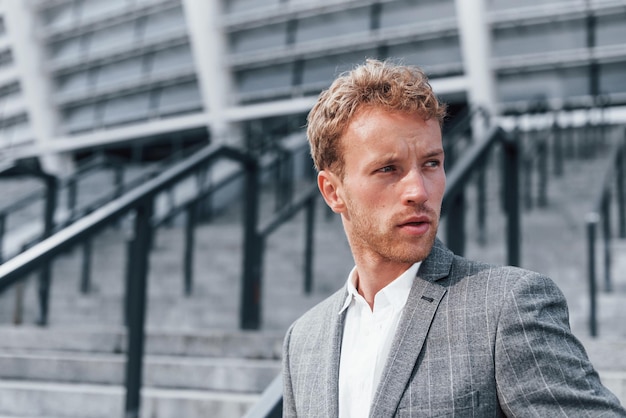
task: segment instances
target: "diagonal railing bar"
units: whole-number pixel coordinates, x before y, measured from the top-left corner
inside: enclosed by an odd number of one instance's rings
[[[52,222],[42,234],[38,234],[23,242],[18,251],[7,254],[2,254],[2,259],[7,259],[15,256],[25,248],[31,247],[53,231],[57,231],[65,227],[118,197],[128,190],[144,183],[147,179],[152,178],[172,164],[184,158],[191,153],[195,152],[200,148],[196,146],[188,149],[181,149],[164,159],[159,161],[139,176],[128,182],[124,182],[124,169],[122,163],[115,158],[98,154],[82,165],[70,176],[56,181],[54,194],[67,193],[67,212],[61,216],[52,217]],[[113,169],[115,178],[113,187],[110,191],[91,201],[78,205],[78,187],[86,178],[106,169]],[[0,208],[0,218],[6,227],[0,231],[0,245],[4,240],[4,235],[10,229],[7,225],[7,218],[12,214],[44,200],[50,197],[50,190],[35,190],[4,207]],[[0,176],[12,175],[34,175],[22,172],[18,163],[4,165],[0,169]],[[56,201],[59,197],[55,197],[55,207],[51,209],[57,215]],[[11,174],[9,172],[19,170],[18,174]]]

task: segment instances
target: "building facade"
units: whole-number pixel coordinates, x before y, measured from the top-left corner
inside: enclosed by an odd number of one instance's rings
[[[495,112],[504,112],[512,106],[545,99],[556,103],[599,98],[615,106],[626,103],[626,0],[16,0],[0,0],[0,151],[6,159],[38,155],[47,171],[67,172],[76,154],[87,149],[128,146],[134,142],[157,138],[197,138],[255,147],[267,137],[283,135],[302,128],[306,114],[318,94],[336,75],[369,57],[395,60],[424,67],[435,89],[455,110],[477,102]]]

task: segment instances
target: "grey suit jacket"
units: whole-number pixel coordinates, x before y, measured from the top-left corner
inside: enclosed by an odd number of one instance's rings
[[[370,417],[496,417],[505,416],[528,417],[626,417],[626,413],[615,396],[602,385],[581,344],[570,332],[567,307],[563,295],[551,280],[536,273],[512,267],[498,267],[470,261],[456,256],[437,241],[430,255],[422,264],[413,285],[371,406]],[[345,314],[338,315],[347,293],[344,288],[305,314],[291,326],[285,338],[283,361],[283,415],[287,417],[337,417],[339,360]]]

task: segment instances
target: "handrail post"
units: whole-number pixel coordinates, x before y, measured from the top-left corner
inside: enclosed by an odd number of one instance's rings
[[[537,205],[540,207],[546,207],[548,204],[547,192],[548,186],[548,147],[546,138],[541,138],[538,145],[537,149],[538,153],[538,167],[539,173],[538,196]]]
[[[6,227],[6,213],[2,212],[1,214],[0,212],[0,264],[4,262],[4,239]]]
[[[555,119],[553,126],[552,134],[553,136],[553,174],[557,177],[561,177],[563,174],[563,137],[562,132],[559,126],[557,121]]]
[[[285,187],[286,177],[284,160],[286,157],[280,148],[277,152],[277,159],[274,166],[271,170],[274,176],[275,192],[275,212],[279,211],[282,206],[286,203],[286,192]]]
[[[56,177],[46,174],[42,174],[46,185],[46,197],[44,219],[44,228],[43,237],[44,239],[51,236],[54,230],[54,218],[56,210],[57,200],[57,190],[58,186]],[[49,299],[51,276],[51,263],[48,261],[43,264],[40,272],[38,284],[39,314],[37,324],[43,326],[47,325],[48,321]]]
[[[626,144],[623,138],[618,152],[616,172],[617,179],[616,183],[617,191],[617,204],[619,228],[619,234],[620,238],[626,238],[626,204],[624,184],[625,167],[624,167],[626,159],[626,149],[625,151]]]
[[[15,284],[15,302],[13,314],[13,325],[21,325],[23,321],[23,317],[24,305],[23,301],[24,297],[24,282],[21,281]]]
[[[116,164],[114,167],[114,173],[115,197],[118,197],[122,195],[124,191],[124,166],[121,164]]]
[[[153,200],[149,199],[142,202],[138,205],[134,222],[134,232],[132,249],[131,274],[127,298],[128,302],[128,341],[125,383],[126,392],[125,411],[125,418],[138,418],[140,414],[140,397],[142,381],[142,372],[144,349],[147,279],[149,267],[149,257],[152,228]]]
[[[607,191],[602,202],[602,220],[603,230],[604,252],[604,273],[605,289],[608,293],[612,291],[611,276],[611,267],[612,263],[611,258],[611,209],[612,197],[609,189]]]
[[[523,158],[523,162],[524,184],[524,198],[525,208],[529,210],[533,208],[532,185],[532,180],[533,164],[532,157],[525,154]]]
[[[477,176],[477,213],[478,235],[478,240],[481,245],[485,245],[487,241],[486,227],[487,207],[487,200],[486,171],[487,157],[481,163],[481,167]]]
[[[86,238],[83,245],[83,253],[81,269],[81,282],[80,289],[81,293],[86,294],[90,292],[91,288],[91,269],[92,247],[92,243],[91,238]]]
[[[193,273],[195,238],[195,228],[197,221],[198,206],[198,201],[196,200],[187,206],[186,214],[185,235],[184,262],[184,292],[185,296],[191,296],[193,289]]]
[[[67,186],[67,194],[68,192],[67,200],[67,204],[69,215],[68,215],[70,220],[74,219],[76,213],[77,199],[77,179],[73,176],[68,179]]]
[[[590,213],[587,217],[588,258],[588,271],[589,293],[590,312],[589,319],[589,324],[590,334],[593,338],[597,336],[597,328],[596,305],[597,294],[596,283],[596,262],[595,258],[596,248],[596,229],[599,219],[599,215],[596,213]]]
[[[262,260],[264,241],[263,237],[258,233],[259,201],[258,179],[259,167],[256,161],[251,160],[244,163],[246,174],[245,178],[244,233],[244,239],[243,276],[241,292],[240,315],[240,329],[259,329],[261,322],[261,290]]]
[[[446,225],[447,244],[449,249],[456,254],[460,256],[464,255],[466,237],[465,224],[465,195],[463,189],[451,197],[450,204],[449,203]]]
[[[314,238],[315,208],[316,195],[315,193],[309,200],[306,206],[305,225],[305,250],[304,273],[304,290],[306,294],[310,294],[312,292],[313,284],[313,260]]]
[[[516,137],[510,137],[500,130],[500,135],[505,135],[503,139],[505,178],[505,204],[507,216],[507,238],[508,264],[514,266],[520,266],[521,256],[520,252],[521,244],[521,233],[519,199],[519,181],[518,177],[520,161],[520,154],[519,145]]]

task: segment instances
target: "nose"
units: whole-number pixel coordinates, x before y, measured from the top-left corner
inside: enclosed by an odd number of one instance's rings
[[[423,173],[421,173],[419,169],[411,169],[404,177],[402,181],[402,200],[404,205],[418,205],[422,204],[428,200],[428,193]]]

